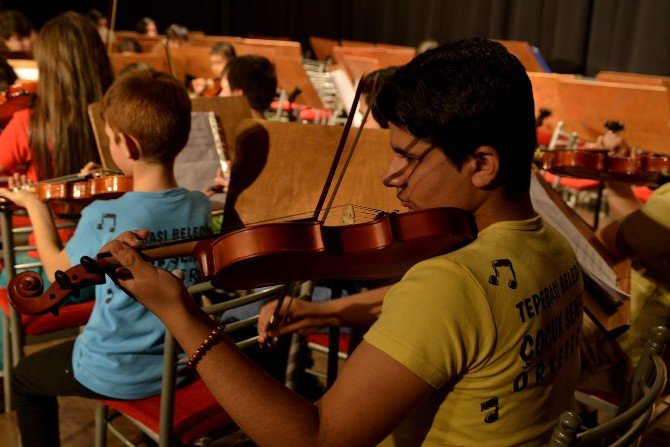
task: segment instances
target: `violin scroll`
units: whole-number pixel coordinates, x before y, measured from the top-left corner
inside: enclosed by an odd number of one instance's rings
[[[43,278],[37,273],[30,271],[20,273],[13,277],[8,286],[8,298],[10,303],[18,312],[28,315],[38,315],[51,312],[57,315],[59,305],[69,298],[78,296],[81,289],[94,285],[106,283],[105,272],[108,262],[104,259],[95,260],[88,257],[84,257],[81,264],[68,269],[67,272],[57,271],[55,275],[55,281],[45,293]]]

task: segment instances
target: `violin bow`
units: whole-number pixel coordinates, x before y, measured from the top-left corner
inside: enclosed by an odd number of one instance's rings
[[[118,0],[111,0],[111,16],[109,34],[108,33],[107,49],[108,53],[112,53],[112,46],[113,42],[115,25],[117,12]]]
[[[172,77],[176,78],[174,66],[172,58],[171,51],[169,47],[169,41],[166,36],[163,42],[167,60],[169,72]]]
[[[359,101],[363,91],[372,91],[370,83],[364,82],[362,78],[357,87],[352,105],[351,110],[344,128],[332,163],[325,183],[315,209],[313,217],[317,221],[328,196],[329,190],[334,178],[348,138],[350,130],[353,124],[354,117],[357,111]],[[368,109],[359,128],[346,163],[343,167],[337,183],[338,189],[349,161],[350,160],[363,128],[369,114],[370,108]],[[332,205],[335,194],[333,194],[329,201],[329,205]]]
[[[364,91],[372,92],[377,77],[375,76],[371,83],[364,82],[362,78],[357,87],[352,105],[351,110],[344,128],[332,163],[325,183],[317,204],[313,217],[313,219],[318,220],[326,200],[328,200],[322,220],[324,223],[328,215],[352,157],[370,112],[370,106],[366,111],[352,143],[351,148],[348,153],[332,192],[328,198],[328,193],[344,151],[353,122],[354,117],[357,112],[358,104],[361,96]],[[293,294],[290,294],[286,311],[279,322],[279,315],[283,306],[284,296],[279,297],[277,304],[269,320],[269,329],[271,330],[277,325],[282,325],[286,319],[291,305],[294,298]]]

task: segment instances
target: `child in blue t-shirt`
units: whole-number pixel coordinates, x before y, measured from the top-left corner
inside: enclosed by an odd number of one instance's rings
[[[94,257],[104,245],[125,231],[140,228],[149,230],[146,243],[162,242],[209,234],[211,204],[203,193],[179,188],[173,174],[173,162],[189,137],[191,104],[184,87],[168,75],[146,71],[128,73],[117,79],[102,99],[102,108],[112,159],[125,175],[133,177],[133,190],[116,199],[95,201],[84,209],[74,235],[66,245],[62,247],[48,209],[32,192],[1,189],[0,193],[27,210],[35,230],[37,249],[49,279],[53,280],[55,272],[79,264],[82,256]],[[96,286],[95,295],[96,302],[88,324],[76,339],[25,357],[16,367],[12,382],[23,445],[58,445],[58,396],[73,395],[94,398],[136,399],[159,394],[161,383],[164,325],[149,311],[108,280],[106,284]],[[158,261],[157,265],[169,270],[178,268],[184,271],[187,285],[198,281],[200,272],[192,257]]]

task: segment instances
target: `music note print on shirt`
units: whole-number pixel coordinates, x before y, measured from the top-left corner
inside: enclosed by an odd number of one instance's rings
[[[484,418],[484,422],[488,424],[492,423],[498,420],[499,416],[499,397],[494,397],[485,401],[480,404],[481,409],[480,411],[482,412],[493,409],[487,413]]]
[[[117,214],[105,213],[103,215],[102,213],[101,221],[96,226],[97,229],[102,230],[105,226],[105,221],[108,220],[112,223],[111,224],[109,228],[109,232],[114,232],[116,228],[116,224]]]
[[[489,276],[488,282],[495,286],[499,286],[500,274],[498,269],[502,267],[508,267],[512,275],[512,279],[508,280],[508,285],[510,289],[517,289],[518,284],[515,272],[512,263],[509,259],[498,259],[496,260],[490,261],[494,271],[493,275]]]

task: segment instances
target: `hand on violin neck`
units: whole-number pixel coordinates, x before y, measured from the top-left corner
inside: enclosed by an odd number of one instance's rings
[[[167,325],[171,319],[180,320],[180,314],[197,312],[198,308],[186,289],[182,281],[168,271],[154,267],[151,263],[144,260],[141,255],[129,245],[118,240],[114,240],[107,245],[114,259],[121,265],[113,272],[108,273],[122,289],[155,314]]]
[[[148,238],[151,233],[147,230],[141,229],[143,230],[136,230],[123,232],[112,241],[108,243],[100,249],[99,253],[110,252],[111,244],[116,241],[122,242],[131,247],[138,247],[142,245],[142,241]]]
[[[207,87],[207,83],[205,79],[203,78],[197,78],[192,80],[191,85],[192,89],[197,96],[201,96]]]
[[[25,174],[15,173],[10,177],[8,179],[8,185],[10,189],[27,189],[33,186],[34,184]]]
[[[218,169],[216,177],[214,178],[213,185],[208,188],[204,193],[209,196],[219,193],[227,193],[229,188],[230,178],[228,174],[224,173],[222,169]],[[230,169],[228,166],[227,173]]]
[[[613,156],[627,157],[631,156],[631,150],[620,134],[608,130],[604,135],[599,136],[596,141],[596,148],[607,149],[610,151],[610,155]]]
[[[92,174],[96,171],[102,169],[102,166],[94,162],[89,162],[80,170],[80,174],[84,175],[88,175]]]
[[[39,204],[46,206],[40,202],[32,187],[32,183],[26,176],[16,173],[8,179],[8,188],[0,188],[0,195],[21,207],[27,208],[35,206]]]

